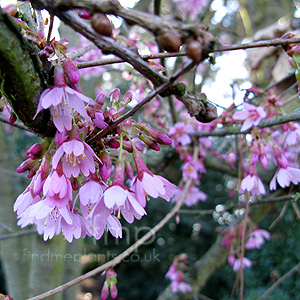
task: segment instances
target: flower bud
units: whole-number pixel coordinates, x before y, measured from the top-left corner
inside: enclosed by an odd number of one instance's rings
[[[194,40],[189,40],[186,44],[185,51],[186,49],[187,56],[193,60],[194,62],[199,63],[201,62],[202,58],[202,47],[201,43],[197,40],[193,39]]]
[[[94,14],[91,20],[91,24],[94,30],[101,35],[107,36],[110,37],[112,36],[113,29],[112,25],[110,21],[105,14],[101,13],[98,13]]]
[[[105,141],[105,142],[107,146],[114,149],[118,149],[120,147],[120,143],[117,139],[113,138],[110,138]]]
[[[134,173],[131,165],[129,161],[127,161],[125,167],[126,172],[127,176],[131,179],[133,179],[134,175]]]
[[[140,135],[139,136],[139,137],[149,148],[153,150],[158,151],[160,150],[160,148],[158,144],[158,143],[148,136],[144,135],[146,134],[142,134]]]
[[[92,18],[90,14],[85,10],[83,9],[78,9],[80,8],[76,9],[75,10],[80,18],[87,20],[90,20]]]
[[[180,36],[170,29],[168,28],[162,28],[156,37],[156,41],[158,45],[166,51],[169,52],[178,52],[182,43]]]
[[[31,178],[35,175],[39,168],[41,164],[41,162],[38,162],[36,163],[30,168],[28,173],[27,176],[29,178]]]
[[[54,76],[55,84],[53,84],[57,87],[61,87],[66,86],[66,82],[64,70],[61,66],[56,66],[54,70]]]
[[[16,171],[19,173],[22,173],[30,169],[36,162],[37,161],[30,158],[28,159],[27,159],[22,163],[18,166]]]
[[[27,150],[27,154],[32,154],[30,155],[38,156],[42,154],[44,150],[44,148],[42,144],[43,143],[37,143],[33,145]]]
[[[12,125],[16,122],[17,118],[16,114],[12,111],[10,112],[9,123]]]
[[[75,85],[79,81],[80,77],[79,71],[76,65],[70,58],[66,58],[63,63],[64,65],[65,73],[70,82]]]
[[[10,4],[3,8],[6,13],[11,16],[14,16],[17,12],[17,6],[13,4]]]

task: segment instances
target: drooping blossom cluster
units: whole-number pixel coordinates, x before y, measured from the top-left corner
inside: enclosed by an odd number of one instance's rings
[[[240,240],[242,237],[243,224],[242,223],[238,226],[232,226],[222,232],[223,237],[221,245],[229,250],[228,260],[228,264],[233,267],[234,272],[238,272],[240,269],[249,268],[252,266],[252,262],[246,257],[241,255],[237,250],[238,240]],[[265,240],[270,240],[271,236],[268,231],[262,229],[254,228],[250,228],[247,232],[247,239],[245,245],[245,249],[251,250],[252,249],[260,249],[265,242]]]
[[[117,280],[117,275],[111,267],[110,269],[109,269],[105,271],[106,277],[106,279],[103,285],[103,287],[101,291],[101,298],[102,300],[106,300],[110,293],[112,299],[114,299],[117,297],[118,293],[117,286],[116,288]]]
[[[102,93],[94,100],[82,94],[78,85],[75,90],[73,85],[78,83],[79,77],[75,64],[67,58],[61,58],[62,64],[55,66],[54,75],[54,86],[46,90],[42,93],[35,117],[44,109],[50,109],[57,132],[54,139],[47,138],[44,142],[36,144],[27,151],[28,157],[18,168],[18,172],[28,171],[28,177],[33,179],[24,192],[17,198],[14,207],[19,219],[18,224],[23,227],[29,224],[36,224],[39,233],[44,235],[45,240],[50,239],[55,235],[62,233],[67,241],[71,242],[75,238],[93,236],[99,240],[105,231],[109,230],[114,237],[122,237],[122,226],[119,219],[123,218],[130,223],[146,214],[146,197],[161,198],[169,201],[173,195],[176,187],[163,177],[152,173],[144,163],[140,150],[146,148],[159,150],[161,145],[171,144],[170,138],[165,134],[151,127],[148,123],[132,120],[124,121],[110,131],[110,135],[99,139],[95,138],[98,133],[109,126],[124,113],[126,106],[132,99],[132,93],[126,93],[122,98],[119,89],[115,89],[110,96],[110,106],[104,106],[105,97]],[[128,153],[132,153],[137,173],[135,178]],[[128,187],[125,182],[126,172],[132,183]],[[78,195],[74,198],[76,190]],[[88,140],[93,140],[89,145]]]
[[[185,294],[192,291],[192,287],[186,282],[186,273],[188,268],[187,263],[187,255],[185,254],[181,254],[176,257],[175,258],[168,271],[165,276],[167,279],[171,280],[171,285],[173,293],[181,293]]]

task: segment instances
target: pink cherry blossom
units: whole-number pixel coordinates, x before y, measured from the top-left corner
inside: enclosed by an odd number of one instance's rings
[[[124,185],[125,169],[123,162],[118,161],[115,166],[115,172],[113,182],[113,184],[106,189],[103,194],[105,206],[109,209],[113,209],[117,211],[120,210],[120,211],[127,222],[132,223],[135,218],[139,219],[146,214],[144,209],[141,204],[137,201],[136,196],[133,191],[130,190]]]
[[[243,125],[241,129],[241,132],[246,131],[252,127],[258,125],[262,119],[266,117],[266,113],[262,107],[260,106],[257,107],[251,104],[244,102],[244,109],[246,110],[241,111],[237,111],[233,114],[232,118],[235,120],[244,121]]]
[[[94,157],[97,158],[97,157],[91,147],[86,143],[79,139],[74,138],[64,142],[57,150],[53,157],[52,164],[55,169],[62,158],[62,168],[65,175],[69,178],[72,176],[75,178],[77,178],[81,171],[83,175],[87,177],[92,173],[95,173],[95,166]]]
[[[296,185],[300,182],[300,170],[296,168],[290,167],[286,167],[288,168],[278,168],[278,169],[275,174],[270,183],[270,188],[271,190],[275,190],[277,186],[276,181],[277,179],[277,181],[282,188],[288,187],[289,186],[291,182]]]
[[[243,258],[239,258],[234,261],[233,266],[233,270],[236,272],[238,272],[240,269],[249,268],[252,266],[252,263],[248,258],[244,257]]]
[[[254,167],[252,164],[250,167],[249,173],[245,172],[248,175],[242,180],[240,188],[240,193],[245,193],[243,192],[247,191],[252,195],[260,196],[261,194],[265,194],[265,188],[261,180],[257,174],[255,165]]]
[[[189,178],[191,178],[196,181],[197,180],[199,179],[199,173],[205,173],[206,171],[204,164],[199,160],[188,159],[184,164],[182,168],[183,173],[183,177],[186,181]]]
[[[251,249],[260,248],[264,243],[266,238],[268,241],[270,238],[271,237],[269,232],[265,230],[261,229],[257,229],[250,234],[246,243],[245,246],[246,249]]]
[[[78,194],[80,199],[80,203],[83,205],[88,205],[96,203],[100,200],[103,194],[104,185],[102,184],[101,183],[99,179],[95,176],[94,175],[93,178],[83,183],[82,187],[79,189],[79,193]]]
[[[182,146],[184,146],[190,144],[192,141],[191,136],[190,138],[189,133],[191,133],[195,131],[192,125],[191,124],[187,124],[184,122],[179,122],[170,128],[168,134],[171,136],[172,142],[173,147]]]
[[[65,130],[71,130],[72,128],[73,111],[75,110],[83,116],[87,120],[89,120],[89,116],[87,114],[84,102],[88,104],[94,104],[94,101],[90,98],[82,94],[67,86],[66,83],[62,67],[56,67],[54,77],[55,75],[55,84],[53,88],[47,89],[42,93],[36,113],[34,119],[42,109],[46,109],[50,108],[50,111],[53,117],[53,122],[57,129],[61,132]]]
[[[200,201],[204,201],[207,199],[207,195],[198,188],[194,186],[191,186],[188,191],[184,200],[185,205],[189,207],[192,206],[196,204]],[[181,189],[176,189],[174,192],[174,196],[172,200],[172,202],[177,202],[180,198],[182,194],[183,190]]]
[[[161,176],[153,174],[146,166],[143,160],[140,152],[134,150],[133,157],[136,165],[137,171],[137,175],[135,180],[132,186],[136,194],[136,196],[140,204],[144,207],[146,206],[146,202],[145,193],[150,196],[154,198],[161,197],[170,202],[170,198],[173,196],[176,186],[171,183],[166,179]]]
[[[43,188],[43,193],[48,204],[51,207],[58,206],[56,207],[60,208],[67,205],[71,200],[72,202],[72,188],[70,180],[65,176],[65,174],[58,170],[53,170],[51,174],[49,175],[45,181]]]

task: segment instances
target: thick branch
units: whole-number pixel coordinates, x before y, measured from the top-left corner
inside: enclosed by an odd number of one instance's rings
[[[8,16],[0,7],[0,75],[1,89],[6,98],[10,103],[14,111],[21,121],[31,130],[43,136],[52,136],[54,133],[49,112],[45,111],[41,114],[33,122],[33,117],[35,113],[39,99],[40,94],[44,89],[45,84],[42,79],[41,65],[35,47],[21,35],[19,27],[10,16]]]
[[[47,9],[51,14],[56,15],[65,23],[91,41],[105,53],[110,53],[115,55],[132,65],[132,66],[146,78],[150,80],[155,88],[168,81],[168,78],[156,71],[150,66],[143,59],[136,51],[122,45],[113,39],[108,37],[102,36],[96,33],[89,24],[84,21],[75,14],[69,11],[65,11],[61,9],[63,6],[56,7],[57,3],[53,3],[53,1],[47,0],[32,0],[31,3],[37,7]],[[183,102],[192,116],[196,116],[197,119],[202,122],[209,122],[213,120],[217,117],[217,111],[213,104],[210,103],[203,94],[198,96],[192,94],[186,91],[186,88],[184,84],[174,84],[164,92],[161,96],[175,95],[179,100]],[[116,1],[107,1],[111,4]],[[103,5],[108,5],[105,1]],[[74,8],[73,3],[67,2],[71,4]],[[60,1],[58,4],[62,4]]]

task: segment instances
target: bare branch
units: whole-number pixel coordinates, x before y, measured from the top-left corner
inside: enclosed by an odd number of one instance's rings
[[[271,293],[272,293],[274,289],[275,289],[283,282],[288,278],[294,274],[295,272],[299,271],[300,267],[300,263],[299,263],[296,265],[289,271],[275,282],[270,288],[265,291],[263,295],[262,295],[256,300],[260,300],[267,299],[266,297]]]
[[[183,191],[182,195],[179,200],[171,211],[154,227],[148,232],[140,239],[115,258],[112,260],[98,267],[93,270],[70,281],[60,286],[49,291],[29,299],[27,300],[41,300],[61,292],[68,288],[77,284],[88,278],[93,276],[109,268],[113,267],[121,262],[125,258],[133,252],[149,239],[169,221],[179,210],[183,203],[192,181],[193,180],[189,179],[186,184]]]
[[[215,136],[222,137],[228,135],[246,134],[250,132],[251,132],[252,128],[246,131],[241,132],[240,129],[241,131],[242,126],[238,125],[239,126],[235,126],[227,127],[219,129],[215,129],[214,131],[210,131],[206,130],[204,131],[191,133],[192,136],[200,137],[204,137]],[[274,126],[282,124],[293,121],[299,121],[300,119],[300,111],[296,109],[293,113],[280,116],[266,120],[262,120],[258,126],[256,127],[261,128],[265,128]]]

